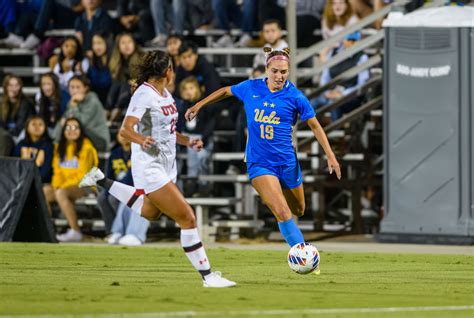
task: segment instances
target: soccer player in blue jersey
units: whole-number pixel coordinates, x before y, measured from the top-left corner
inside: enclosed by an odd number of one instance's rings
[[[337,178],[341,178],[340,166],[331,148],[324,130],[316,119],[314,110],[308,100],[292,83],[287,80],[289,73],[289,48],[282,51],[274,51],[270,48],[263,48],[267,54],[266,61],[266,70],[268,78],[247,80],[236,85],[224,87],[216,91],[195,105],[187,111],[185,116],[188,121],[196,117],[200,109],[208,104],[217,102],[228,97],[234,96],[243,102],[247,116],[248,136],[245,159],[250,180],[253,186],[277,219],[280,232],[291,247],[304,241],[304,237],[292,218],[292,214],[298,217],[304,215],[305,205],[302,175],[298,160],[292,142],[292,130],[299,115],[301,121],[306,121],[326,154],[330,174],[335,171]]]

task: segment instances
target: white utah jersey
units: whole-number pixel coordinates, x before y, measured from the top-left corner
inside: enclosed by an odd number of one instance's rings
[[[131,99],[126,115],[136,117],[139,121],[135,128],[137,132],[145,136],[151,136],[156,142],[157,148],[144,151],[139,144],[132,143],[132,158],[141,153],[146,153],[151,156],[159,158],[159,161],[166,161],[162,163],[176,160],[176,125],[178,118],[178,113],[175,100],[166,88],[164,91],[165,96],[161,96],[157,90],[150,84],[145,81],[134,93]]]

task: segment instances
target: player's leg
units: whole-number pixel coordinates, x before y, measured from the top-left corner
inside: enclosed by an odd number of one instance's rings
[[[299,229],[292,219],[292,213],[283,193],[279,180],[275,175],[261,175],[252,179],[252,184],[264,202],[270,209],[277,219],[279,228],[282,235],[290,246],[303,242],[304,242],[304,237]]]
[[[106,178],[100,169],[93,167],[83,178],[78,187],[85,187],[100,186],[102,187],[121,202],[125,204],[135,212],[141,215],[145,206],[146,214],[145,218],[152,220],[160,215],[151,202],[144,203],[146,202],[144,191],[128,185]]]
[[[303,215],[305,210],[305,203],[303,183],[303,179],[298,160],[295,160],[280,167],[279,168],[279,180],[283,190],[283,194],[289,206],[291,211],[295,216],[299,217]]]
[[[186,255],[191,263],[198,272],[202,275],[205,287],[230,287],[235,285],[235,283],[221,277],[219,273],[212,273],[210,263],[208,259],[196,226],[196,220],[193,210],[185,200],[183,196],[175,184],[170,181],[165,185],[146,195],[158,209],[178,223],[181,228],[181,232],[180,241]]]
[[[300,184],[298,187],[290,189],[283,189],[283,194],[286,200],[293,215],[300,217],[304,215],[305,209],[305,201],[303,184]]]
[[[161,216],[162,212],[159,208],[158,209],[149,197],[145,195],[144,198],[143,205],[140,211],[140,215],[144,218],[150,221],[156,220]]]

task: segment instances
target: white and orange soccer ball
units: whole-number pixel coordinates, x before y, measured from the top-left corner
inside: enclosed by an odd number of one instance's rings
[[[318,268],[320,261],[320,256],[318,251],[316,247],[309,243],[302,242],[292,246],[288,254],[288,263],[290,268],[295,272],[299,274],[308,274],[314,271]]]

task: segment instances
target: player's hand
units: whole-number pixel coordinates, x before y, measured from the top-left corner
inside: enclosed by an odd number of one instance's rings
[[[330,156],[332,157],[328,157],[327,164],[328,162],[329,172],[331,175],[335,170],[336,175],[339,180],[341,179],[341,173],[340,166],[338,162],[334,156]]]
[[[195,105],[187,110],[185,114],[185,119],[188,121],[192,121],[197,116],[200,108]]]
[[[196,151],[197,152],[201,151],[203,148],[204,144],[202,140],[198,138],[194,139],[190,139],[189,143],[189,147],[190,147]]]
[[[144,150],[148,150],[156,144],[156,142],[151,136],[147,136],[142,143],[141,146]]]

